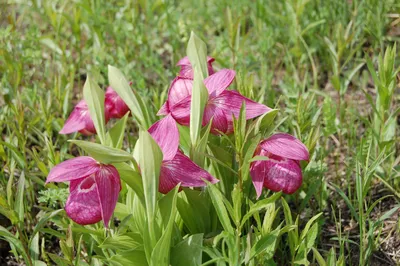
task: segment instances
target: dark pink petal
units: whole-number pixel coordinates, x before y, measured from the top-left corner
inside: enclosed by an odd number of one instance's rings
[[[210,97],[211,98],[215,97],[222,93],[233,81],[235,77],[235,71],[233,70],[227,69],[223,69],[219,71],[208,77],[204,80],[204,83],[209,93]]]
[[[264,183],[264,187],[276,192],[281,191],[287,194],[291,194],[298,190],[302,183],[302,174],[301,169],[298,162],[293,160],[281,158],[282,160],[278,161],[273,159],[266,161],[262,161],[262,164],[264,164],[265,174]]]
[[[265,165],[264,161],[256,161],[252,163],[250,169],[250,175],[252,179],[253,184],[255,188],[257,196],[257,200],[259,198],[262,192],[263,184],[264,184],[265,174],[266,168],[265,170]]]
[[[72,180],[70,186],[70,194],[67,201],[65,206],[65,210],[67,214],[71,219],[77,223],[82,225],[93,224],[98,222],[102,220],[101,209],[96,184],[94,178],[94,175],[76,180]]]
[[[102,219],[106,228],[108,224],[111,218],[118,200],[118,196],[121,189],[121,186],[119,174],[115,167],[111,165],[101,165],[100,169],[95,175],[95,182],[97,186],[97,191],[101,209]]]
[[[161,106],[160,110],[157,113],[158,116],[165,115],[169,114],[170,113],[168,105],[168,102],[166,102]]]
[[[175,121],[171,115],[167,115],[167,116],[153,124],[148,131],[160,147],[163,153],[163,160],[171,160],[175,155],[178,150],[179,142],[179,131]]]
[[[192,91],[193,81],[189,79],[185,79],[177,77],[178,78],[175,78],[171,84],[168,94],[168,107],[171,108],[176,104],[178,103],[188,96],[190,96]]]
[[[212,104],[207,104],[204,111],[203,120],[202,125],[204,126],[208,124],[212,117],[211,133],[218,135],[222,133],[226,133],[228,129],[228,124],[227,117],[224,111],[216,106]]]
[[[241,107],[244,101],[246,105],[246,119],[251,119],[261,115],[271,110],[272,109],[264,105],[251,100],[243,96],[239,92],[232,90],[226,90],[215,98],[211,100],[213,104],[224,110],[228,117],[232,117],[232,113],[237,119],[239,116]]]
[[[108,87],[106,92],[105,95],[105,111],[108,115],[109,118],[122,118],[126,113],[130,111],[129,107],[128,107],[119,95],[110,87]]]
[[[262,104],[253,101],[243,96],[239,92],[232,90],[225,90],[218,96],[209,101],[209,102],[213,104],[224,111],[227,116],[228,126],[227,134],[233,132],[233,120],[232,115],[238,118],[240,114],[240,110],[244,101],[246,104],[246,119],[251,119],[261,115],[271,110],[270,108]]]
[[[180,71],[178,75],[179,77],[189,79],[193,79],[193,70],[189,60],[188,57],[184,57],[176,64],[181,67]],[[214,71],[212,67],[212,63],[214,60],[214,58],[207,56],[207,63],[209,75],[211,75],[215,72]]]
[[[284,133],[279,133],[273,135],[267,139],[261,142],[260,145],[264,150],[272,154],[285,158],[295,160],[309,160],[309,153],[307,148],[301,141],[294,137],[288,134]]]
[[[163,161],[161,169],[160,176],[159,191],[165,194],[167,193],[178,184],[181,183],[181,186],[186,187],[202,187],[207,185],[202,179],[207,180],[213,184],[219,181],[212,176],[206,171],[199,167],[186,156],[179,151],[178,151],[173,159],[168,161]]]
[[[189,126],[190,122],[191,99],[191,94],[173,106],[170,106],[170,111],[173,117],[178,124],[185,126]]]
[[[46,183],[51,182],[64,182],[78,179],[86,177],[94,173],[99,169],[99,165],[93,158],[86,156],[81,156],[74,158],[70,159],[59,164],[52,168],[47,178]]]
[[[70,115],[66,121],[63,127],[59,133],[62,134],[69,134],[75,132],[81,131],[86,135],[92,134],[96,132],[94,126],[94,125],[89,113],[88,108],[84,100],[81,100],[74,108]]]

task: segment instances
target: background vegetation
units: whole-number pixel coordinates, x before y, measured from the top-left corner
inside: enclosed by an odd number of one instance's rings
[[[134,87],[146,100],[155,121],[155,114],[165,100],[168,87],[178,70],[174,65],[184,55],[191,29],[207,43],[209,54],[216,58],[217,67],[235,69],[238,73],[235,86],[245,95],[274,108],[276,102],[281,113],[275,125],[278,130],[291,133],[301,139],[312,152],[312,159],[305,170],[303,188],[295,195],[285,197],[297,225],[302,229],[311,217],[322,212],[308,258],[311,263],[333,265],[395,265],[400,263],[399,210],[400,189],[399,116],[399,55],[394,46],[400,39],[400,2],[395,0],[369,0],[201,1],[108,1],[90,0],[64,1],[37,0],[31,1],[0,1],[0,220],[1,256],[1,264],[28,260],[16,251],[19,245],[30,257],[53,263],[72,261],[81,239],[72,240],[69,228],[60,226],[63,219],[58,210],[67,197],[67,186],[43,185],[47,174],[54,165],[81,152],[58,133],[73,107],[82,96],[82,86],[89,71],[105,89],[107,85],[107,64],[116,66],[123,71]],[[275,254],[277,265],[287,265],[286,257],[292,247],[283,238]],[[129,152],[138,136],[132,122],[124,145]],[[288,217],[282,210],[283,206],[277,212],[278,220],[283,221]],[[74,138],[85,138],[78,133]],[[81,254],[91,254],[86,249]]]

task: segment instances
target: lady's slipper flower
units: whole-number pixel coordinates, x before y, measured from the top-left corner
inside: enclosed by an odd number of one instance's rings
[[[81,156],[63,162],[52,168],[47,178],[46,183],[51,182],[63,182],[70,181],[70,194],[66,203],[65,210],[68,216],[74,221],[79,224],[84,225],[96,223],[103,220],[105,226],[107,227],[116,205],[121,187],[119,174],[115,167],[111,165],[100,164],[92,158],[87,156]]]
[[[239,117],[241,106],[244,101],[246,105],[246,119],[251,119],[261,115],[271,110],[270,108],[262,104],[253,101],[243,96],[237,91],[227,89],[235,77],[235,71],[227,69],[223,69],[208,77],[203,81],[209,93],[207,102],[205,108],[202,123],[204,127],[213,117],[211,131],[214,134],[220,134],[221,132],[227,134],[233,132],[233,120],[232,115]],[[168,99],[166,103],[158,113],[160,115],[170,113],[177,122],[182,125],[188,126],[190,122],[190,110],[191,100],[192,80],[183,80],[177,77],[171,85],[169,92]]]
[[[62,134],[70,134],[75,132],[79,132],[84,135],[91,135],[96,133],[95,127],[89,113],[88,107],[85,101],[81,100],[74,108],[70,115],[66,121],[63,127],[59,133]],[[108,111],[109,110],[105,109],[105,119],[107,123],[109,119]]]
[[[212,176],[193,162],[178,149],[179,143],[179,132],[175,121],[170,114],[168,115],[152,125],[148,131],[160,147],[163,153],[163,159],[160,172],[159,183],[159,192],[166,194],[167,193],[180,183],[182,187],[201,187],[207,185],[202,179],[207,180],[213,184],[219,181]]]
[[[177,66],[180,66],[181,68],[179,73],[178,76],[179,77],[187,79],[193,79],[193,73],[194,75],[193,69],[190,62],[188,57],[186,56],[178,61]],[[213,70],[212,64],[215,60],[215,59],[209,56],[207,56],[207,64],[209,75],[212,75],[214,72],[214,68]]]
[[[259,144],[254,155],[265,156],[269,158],[268,160],[262,160],[256,161],[251,164],[250,173],[257,195],[257,199],[261,194],[263,186],[264,187],[276,192],[281,191],[287,194],[292,194],[302,185],[302,172],[300,166],[300,160],[309,160],[309,152],[305,145],[299,140],[289,134],[281,133],[273,135]]]
[[[113,87],[108,87],[105,94],[105,109],[106,109],[108,113],[110,118],[122,118],[126,113],[130,111],[129,107],[126,104],[118,94],[111,88]]]

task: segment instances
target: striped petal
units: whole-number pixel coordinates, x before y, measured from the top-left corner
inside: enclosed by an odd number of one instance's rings
[[[261,142],[260,146],[266,151],[277,156],[289,159],[301,161],[299,160],[309,160],[309,153],[307,147],[299,140],[291,135],[284,133],[279,133],[273,135],[267,139]]]
[[[111,218],[118,200],[118,196],[121,189],[121,186],[119,174],[115,167],[111,165],[102,165],[100,170],[95,174],[95,181],[97,189],[98,197],[100,204],[101,212],[101,216],[104,223],[105,227],[108,227],[108,224]]]
[[[184,126],[189,126],[190,122],[190,116],[191,100],[191,96],[189,95],[178,103],[173,106],[170,106],[170,110],[171,114],[177,123]]]
[[[204,80],[204,83],[209,93],[210,97],[211,98],[215,97],[222,93],[233,81],[235,77],[235,71],[233,70],[227,69],[223,69],[219,71],[208,77]]]
[[[179,131],[175,121],[171,115],[167,115],[167,116],[153,124],[148,131],[160,147],[163,153],[163,160],[170,160],[174,157],[178,150],[179,142]]]
[[[122,99],[117,93],[117,92],[112,89],[112,87],[108,87],[106,92],[105,95],[105,111],[108,115],[105,117],[114,118],[122,118],[126,113],[130,111],[129,107],[126,104]]]
[[[212,104],[208,104],[205,108],[203,118],[203,123],[202,121],[203,126],[207,125],[212,118],[211,133],[218,135],[222,133],[226,133],[228,129],[228,125],[227,116],[223,110]]]
[[[274,160],[262,161],[262,164],[264,164],[265,175],[264,182],[264,187],[276,192],[281,191],[287,194],[291,194],[297,191],[300,187],[302,183],[302,173],[298,161],[287,159],[282,158],[282,160],[278,161]]]
[[[84,100],[81,100],[74,108],[70,115],[66,121],[63,127],[59,133],[62,134],[70,134],[78,131],[85,135],[90,135],[95,133],[96,131],[92,120],[89,113],[87,105]]]
[[[51,182],[63,182],[70,181],[83,178],[88,176],[94,173],[99,170],[99,165],[93,158],[86,156],[80,156],[63,162],[59,164],[52,168],[46,180],[46,183]]]
[[[174,105],[178,103],[183,99],[191,95],[192,91],[193,81],[189,79],[185,79],[177,77],[178,78],[175,78],[171,84],[168,94],[168,104],[169,108],[173,107]]]
[[[178,151],[173,159],[168,161],[164,161],[161,168],[160,177],[159,192],[166,194],[178,184],[181,183],[181,186],[186,187],[202,187],[207,185],[202,179],[207,180],[214,184],[219,181],[209,174],[209,173],[198,166],[182,153]]]
[[[161,106],[160,110],[157,113],[158,116],[165,115],[169,114],[170,113],[168,105],[168,102],[166,102]]]

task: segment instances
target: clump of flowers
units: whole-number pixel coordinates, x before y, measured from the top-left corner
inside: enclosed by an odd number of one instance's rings
[[[180,135],[177,124],[186,127],[190,126],[191,120],[191,106],[194,81],[194,71],[188,57],[184,57],[178,63],[180,71],[169,87],[167,100],[158,112],[163,118],[156,122],[148,128],[148,132],[161,151],[161,160],[157,187],[159,192],[165,195],[177,186],[191,188],[202,187],[206,186],[205,180],[214,185],[219,181],[205,169],[201,167],[179,148],[180,144]],[[105,163],[88,156],[81,156],[63,162],[53,168],[47,178],[47,182],[70,182],[69,196],[65,206],[66,213],[74,221],[79,224],[84,225],[96,223],[102,220],[107,227],[117,203],[121,187],[120,175],[116,167],[111,163]],[[302,173],[300,161],[309,161],[309,153],[305,145],[299,140],[289,134],[279,133],[262,140],[257,146],[249,171],[258,199],[261,195],[263,187],[272,191],[291,194],[297,191],[302,183]],[[235,78],[235,71],[229,69],[215,70],[212,65],[215,60],[211,57],[207,57],[207,66],[208,76],[203,82],[208,94],[202,116],[201,126],[206,127],[211,121],[210,132],[216,136],[234,134],[234,119],[239,119],[242,105],[244,104],[245,120],[251,120],[269,113],[272,109],[262,104],[245,97],[235,90],[229,89]],[[95,134],[97,130],[91,114],[85,100],[81,100],[73,110],[60,133],[65,134],[79,132],[85,135]],[[135,110],[130,109],[122,97],[110,85],[105,92],[103,115],[106,123],[111,119],[120,119],[130,112],[136,117]],[[141,165],[136,163],[136,171],[141,174]],[[136,108],[135,102],[129,106]],[[132,155],[131,161],[136,161]]]

